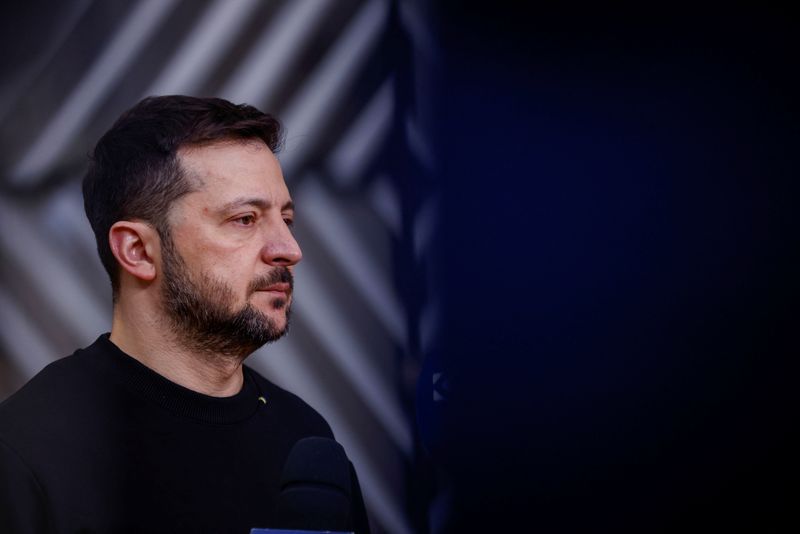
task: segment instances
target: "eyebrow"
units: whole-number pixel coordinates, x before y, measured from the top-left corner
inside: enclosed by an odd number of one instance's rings
[[[268,210],[272,205],[272,203],[260,197],[240,197],[223,205],[218,211],[221,213],[226,213],[244,206],[251,206],[256,207],[262,210]],[[281,211],[294,210],[294,205],[291,200],[284,203],[281,207]]]

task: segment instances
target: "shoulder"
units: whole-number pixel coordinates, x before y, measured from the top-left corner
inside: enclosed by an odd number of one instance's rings
[[[85,355],[86,349],[79,349],[71,355],[52,362],[32,378],[21,388],[0,404],[0,437],[9,442],[22,435],[41,435],[49,429],[60,429],[73,412],[80,411],[87,404],[94,404],[93,395],[100,381],[96,377]]]
[[[81,376],[80,363],[74,354],[49,364],[32,378],[21,388],[0,404],[0,426],[6,420],[16,414],[23,416],[29,413],[45,409],[58,399],[63,399],[63,393],[71,390],[80,386],[80,380],[75,380]]]
[[[273,408],[272,412],[279,414],[281,418],[287,421],[291,421],[294,425],[303,426],[309,434],[333,438],[333,433],[328,423],[322,415],[297,395],[275,384],[248,366],[244,366],[246,376],[254,381],[263,397],[263,402],[269,407]]]

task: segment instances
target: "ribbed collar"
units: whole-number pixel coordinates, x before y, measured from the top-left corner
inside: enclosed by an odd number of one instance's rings
[[[102,335],[90,346],[83,351],[106,369],[110,370],[136,394],[149,400],[177,415],[212,424],[231,424],[247,419],[255,413],[265,393],[260,391],[251,371],[243,366],[244,376],[243,388],[237,394],[224,398],[208,396],[191,390],[173,382],[162,376],[127,354],[110,341],[108,333]]]

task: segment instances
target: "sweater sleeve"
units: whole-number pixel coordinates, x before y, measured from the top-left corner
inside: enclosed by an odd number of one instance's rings
[[[48,517],[44,494],[40,485],[32,472],[16,452],[0,439],[0,532],[7,534],[44,534],[49,532],[48,523]]]

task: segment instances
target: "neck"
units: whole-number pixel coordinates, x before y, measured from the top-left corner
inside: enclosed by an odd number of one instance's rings
[[[171,381],[196,392],[215,397],[225,397],[234,395],[241,390],[243,383],[242,363],[245,358],[224,354],[217,354],[199,351],[185,345],[169,328],[169,321],[160,317],[160,313],[134,313],[118,302],[114,307],[113,319],[110,340],[124,352],[159,374]]]

